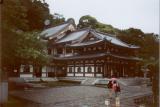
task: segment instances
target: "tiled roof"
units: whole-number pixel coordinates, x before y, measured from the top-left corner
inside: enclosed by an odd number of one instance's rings
[[[79,43],[76,43],[68,46],[72,47],[83,46],[96,44],[101,42],[105,40],[98,40],[96,41],[91,41]]]
[[[131,60],[141,61],[142,59],[137,57],[133,57],[127,56],[129,57],[125,56],[121,56],[109,53],[99,53],[95,54],[83,55],[77,55],[69,56],[65,57],[67,56],[59,57],[53,57],[54,59],[59,60],[69,60],[82,59],[87,59],[98,58],[102,57],[107,56],[115,57],[120,59]]]
[[[90,32],[96,39],[97,37],[97,41],[81,42],[79,42],[75,44],[71,44],[68,46],[74,46],[78,47],[79,46],[83,46],[95,44],[101,42],[99,41],[103,41],[105,40],[115,45],[116,45],[128,48],[139,48],[141,47],[131,45],[123,42],[117,38],[109,34],[99,33],[101,32],[96,32],[95,30],[91,29],[80,29],[82,30],[78,30],[71,33],[67,35],[63,38],[60,40],[56,42],[59,43],[63,43],[71,41],[81,41],[78,39],[82,38],[85,39],[85,38]]]
[[[101,32],[98,32],[92,29],[87,28],[85,29],[77,30],[72,32],[69,34],[64,36],[55,42],[58,43],[62,43],[69,42],[74,43],[72,42],[74,41],[78,41],[78,42],[73,42],[75,43],[77,44],[70,44],[70,46],[84,46],[98,43],[100,39],[101,40],[105,40],[115,45],[116,45],[128,48],[140,48],[140,47],[128,44],[123,42],[114,36],[110,34],[106,34]],[[55,37],[61,32],[67,28],[70,24],[73,24],[69,22],[66,22],[58,26],[54,27],[44,30],[41,34],[43,38],[48,39],[50,37],[54,38]],[[85,43],[84,43],[80,41],[84,41],[82,40],[85,39],[85,38],[90,32],[94,37],[98,39],[97,41]]]
[[[123,42],[117,38],[113,36],[109,35],[111,34],[104,34],[95,32],[97,33],[95,34],[99,34],[97,35],[101,36],[101,38],[105,39],[110,42],[116,45],[117,45],[129,48],[140,48],[137,46],[130,45],[128,44]]]
[[[82,37],[87,35],[88,33],[88,31],[86,30],[82,30],[80,31],[76,31],[69,34],[65,37],[58,41],[56,42],[59,43],[65,42],[74,41],[80,39]]]
[[[44,38],[48,38],[52,36],[52,37],[56,36],[56,34],[62,31],[71,24],[67,23],[66,23],[55,27],[49,28],[43,31],[41,34],[43,37]]]

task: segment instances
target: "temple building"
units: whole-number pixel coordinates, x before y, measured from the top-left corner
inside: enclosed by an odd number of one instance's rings
[[[68,76],[75,77],[110,77],[113,75],[115,75],[119,77],[126,77],[141,76],[143,75],[140,70],[140,66],[141,60],[137,55],[139,50],[140,50],[140,47],[132,45],[125,43],[120,40],[114,35],[103,33],[90,28],[78,29],[76,27],[73,20],[71,19],[64,23],[55,27],[52,27],[44,30],[41,34],[41,38],[46,41],[47,41],[48,46],[47,47],[47,51],[50,56],[51,59],[50,64],[46,65],[46,66],[41,68],[39,75],[39,77],[64,77]],[[32,67],[29,68],[32,69]]]

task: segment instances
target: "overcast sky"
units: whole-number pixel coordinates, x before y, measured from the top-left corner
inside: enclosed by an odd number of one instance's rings
[[[146,33],[151,33],[153,32],[159,34],[159,0],[46,0],[46,1],[49,5],[50,11],[52,14],[57,13],[62,14],[66,19],[70,18],[74,18],[76,22],[76,25],[78,22],[80,17],[86,15],[90,15],[94,17],[100,22],[107,24],[111,24],[114,27],[121,29],[127,29],[131,27],[137,28],[140,29]]]

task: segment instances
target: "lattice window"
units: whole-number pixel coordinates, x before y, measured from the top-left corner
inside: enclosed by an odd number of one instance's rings
[[[70,73],[74,72],[72,71],[72,67],[69,67],[69,73]]]
[[[80,72],[81,72],[81,67],[78,67],[77,71]]]
[[[98,67],[97,69],[97,73],[101,73],[101,67]]]
[[[92,72],[92,68],[89,66],[87,70],[88,73],[91,73]]]
[[[24,72],[26,73],[30,72],[30,66],[29,65],[25,65],[24,68]]]

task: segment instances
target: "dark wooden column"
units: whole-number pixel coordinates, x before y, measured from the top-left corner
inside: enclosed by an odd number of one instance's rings
[[[73,61],[73,63],[74,75],[75,77],[75,61]]]
[[[117,75],[118,78],[119,76],[119,72],[118,67],[116,62],[114,62],[114,68]]]
[[[94,60],[94,77],[96,77],[96,62]]]
[[[119,62],[119,66],[118,64],[119,67],[120,75],[122,78],[124,76],[123,73],[123,68],[121,64]]]
[[[110,63],[110,67],[111,77],[114,73],[113,66],[113,63]]]
[[[111,77],[110,76],[109,64],[110,63],[106,62],[106,68],[107,72],[106,70],[107,74],[107,77]]]
[[[127,68],[130,68],[130,64],[129,66],[125,66],[123,63],[124,74],[127,75],[128,78],[130,76],[128,72],[131,72],[127,70],[129,69]]]
[[[106,60],[104,63],[104,71],[103,75],[104,73],[103,77],[106,77],[106,73],[107,75],[106,70],[107,72],[106,68],[107,70],[106,65]]]
[[[85,77],[85,62],[83,60],[83,77]]]
[[[104,64],[102,64],[102,77],[104,77]]]
[[[57,77],[57,65],[55,63],[55,77]]]
[[[111,77],[110,64],[111,63],[107,62],[107,71],[108,77]]]

